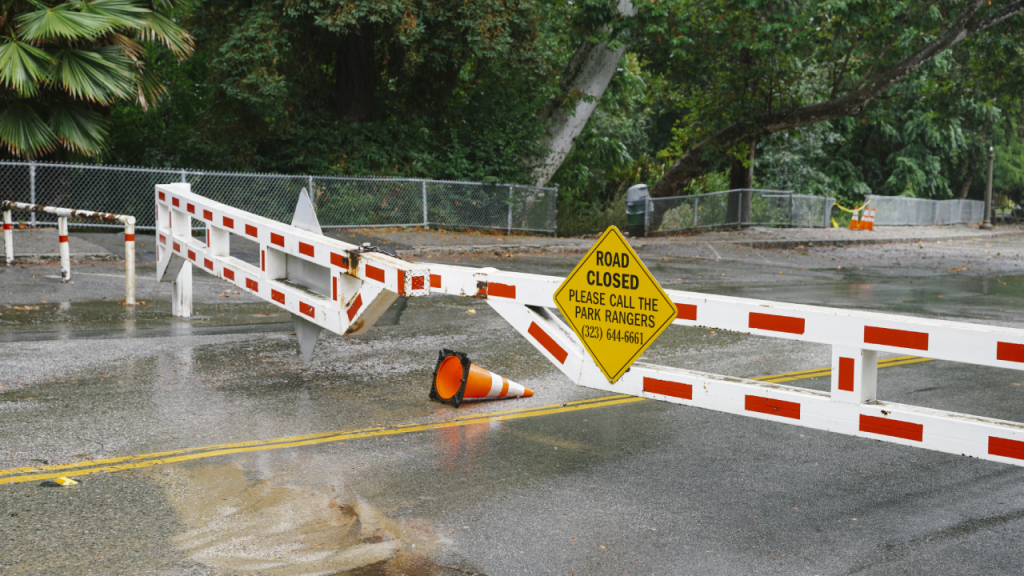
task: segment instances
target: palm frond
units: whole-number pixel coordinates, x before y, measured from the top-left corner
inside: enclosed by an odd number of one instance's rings
[[[25,39],[30,41],[60,38],[71,40],[91,39],[112,27],[115,23],[108,16],[80,12],[72,9],[72,4],[63,4],[57,6],[27,12],[17,17],[20,27],[21,36]]]
[[[125,35],[118,33],[114,33],[107,36],[106,38],[111,45],[119,46],[123,49],[123,53],[129,58],[134,61],[138,61],[144,52],[143,46]]]
[[[107,46],[91,50],[73,49],[61,50],[54,55],[56,62],[51,80],[75,98],[90,100],[98,103],[109,104],[118,99],[130,98],[134,91],[132,80],[132,64],[119,46]]]
[[[45,51],[11,37],[2,37],[0,41],[0,83],[7,87],[16,90],[20,96],[31,96],[37,93],[38,83],[49,80],[49,71],[52,61],[50,57]]]
[[[57,139],[50,127],[44,122],[30,105],[24,101],[17,101],[0,104],[3,108],[0,112],[0,142],[14,155],[20,157],[34,157],[52,151],[57,143]]]
[[[147,14],[151,11],[133,0],[90,0],[72,2],[83,14],[91,14],[107,18],[117,26],[125,26],[135,28],[141,28],[146,25]]]
[[[157,12],[150,12],[148,16],[146,26],[141,29],[141,37],[146,40],[159,41],[169,48],[179,59],[183,59],[194,51],[194,40],[190,34],[167,17]]]
[[[82,154],[91,156],[100,151],[107,134],[104,118],[99,114],[71,100],[66,100],[52,106],[49,125],[53,132],[65,148]]]
[[[136,64],[137,71],[135,77],[137,92],[137,100],[144,110],[147,110],[161,98],[165,95],[167,91],[158,72],[151,67],[147,66],[145,62],[141,61]]]

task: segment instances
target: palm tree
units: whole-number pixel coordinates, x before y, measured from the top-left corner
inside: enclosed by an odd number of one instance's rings
[[[181,61],[193,51],[192,37],[165,14],[177,0],[88,0],[53,4],[40,0],[0,0],[0,143],[12,157],[35,158],[43,155],[73,153],[94,157],[100,150],[107,133],[106,116],[110,106],[117,101],[137,100],[144,108],[154,103],[165,91],[157,74],[147,65],[147,52],[161,47],[168,49]]]

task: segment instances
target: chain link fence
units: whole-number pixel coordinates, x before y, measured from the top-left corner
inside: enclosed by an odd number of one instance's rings
[[[154,229],[154,185],[188,181],[194,192],[228,205],[282,222],[290,222],[301,188],[309,190],[322,228],[425,226],[489,229],[554,233],[557,228],[557,189],[516,185],[405,179],[360,178],[205,172],[200,171],[24,162],[0,162],[0,199],[53,206],[135,215],[137,222],[136,229]],[[47,216],[32,214],[31,224],[54,225]],[[79,223],[80,226],[107,226],[94,223]]]
[[[900,197],[869,195],[865,199],[870,202],[869,207],[875,208],[875,226],[896,225],[922,225],[978,224],[984,219],[984,202],[976,200],[934,200]]]
[[[743,221],[741,225],[758,225],[800,227],[828,227],[834,198],[797,194],[790,191],[760,190],[730,190],[696,195],[648,199],[646,230],[649,235],[693,229],[740,225],[742,218],[742,204],[744,192],[750,194],[750,221]]]

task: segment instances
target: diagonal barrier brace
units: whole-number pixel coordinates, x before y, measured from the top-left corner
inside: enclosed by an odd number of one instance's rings
[[[936,359],[1024,371],[1024,330],[959,322],[667,290],[678,311],[674,325],[704,327],[793,340],[830,344],[833,348],[830,393],[637,362],[617,382],[609,383],[575,335],[553,310],[553,297],[563,278],[445,265],[430,264],[431,292],[483,299],[546,358],[578,385],[866,438],[1024,466],[1024,424],[877,400],[877,361],[879,352],[910,353]]]
[[[304,359],[308,362],[320,331],[326,329],[337,334],[354,335],[365,333],[399,296],[424,296],[430,293],[428,267],[323,236],[306,192],[302,193],[291,226],[234,208],[192,193],[188,183],[155,186],[158,254],[157,276],[160,281],[173,283],[172,314],[185,318],[191,316],[191,270],[195,266],[291,313]],[[230,255],[231,235],[240,235],[260,245],[260,263],[258,267]],[[205,223],[206,236],[192,237],[192,219]]]

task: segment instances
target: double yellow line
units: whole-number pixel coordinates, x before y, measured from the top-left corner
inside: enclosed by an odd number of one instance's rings
[[[318,433],[280,438],[225,444],[63,464],[0,470],[0,485],[50,480],[63,476],[78,476],[121,471],[242,453],[298,447],[363,438],[378,437],[459,427],[476,424],[536,417],[643,401],[644,398],[627,395],[614,395],[592,399],[471,415],[464,418],[428,423],[413,423],[400,425]],[[761,377],[756,380],[775,383],[830,376],[832,367],[826,367]],[[929,361],[930,359],[911,356],[902,356],[879,361],[878,367],[883,368]]]
[[[755,378],[756,380],[774,383],[779,383],[797,380],[823,377],[827,377],[831,375],[832,366],[822,368],[785,373]],[[878,361],[878,369],[930,361],[933,359],[911,356],[899,356]]]

